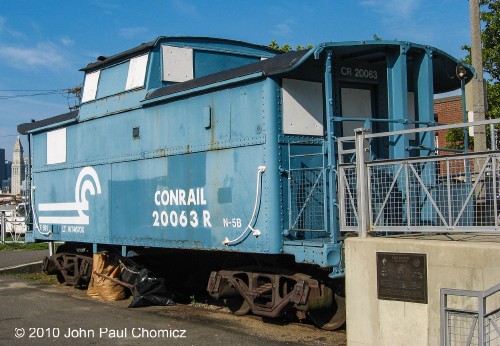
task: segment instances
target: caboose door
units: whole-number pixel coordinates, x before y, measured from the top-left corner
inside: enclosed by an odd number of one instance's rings
[[[341,89],[341,112],[342,118],[346,118],[346,120],[342,122],[342,136],[353,136],[356,128],[369,126],[371,124],[365,124],[365,118],[373,118],[372,105],[372,93],[370,89],[352,88],[346,87]],[[359,119],[359,121],[355,120],[347,120],[350,119]]]

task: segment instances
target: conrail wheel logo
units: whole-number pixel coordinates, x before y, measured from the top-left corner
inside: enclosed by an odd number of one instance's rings
[[[75,202],[63,203],[40,203],[38,206],[39,213],[48,212],[56,212],[61,213],[57,216],[39,216],[39,224],[53,224],[76,225],[89,225],[89,216],[84,213],[84,212],[89,210],[89,203],[86,197],[86,193],[88,192],[92,195],[101,194],[101,188],[98,176],[95,170],[92,167],[88,166],[81,170],[78,176],[75,187]],[[77,215],[72,216],[67,216],[72,213],[77,213]]]

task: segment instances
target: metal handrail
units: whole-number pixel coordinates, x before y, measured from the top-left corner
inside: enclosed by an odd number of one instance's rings
[[[462,153],[421,157],[410,157],[398,159],[370,160],[367,155],[370,145],[369,138],[406,134],[472,126],[500,123],[500,118],[472,123],[447,125],[418,129],[397,131],[374,134],[368,134],[366,129],[357,129],[357,136],[339,138],[339,157],[338,174],[341,231],[353,231],[352,221],[348,227],[343,216],[356,199],[355,217],[359,235],[363,237],[370,231],[393,232],[423,232],[442,233],[471,231],[478,232],[500,232],[500,204],[497,200],[500,195],[500,177],[497,177],[500,163],[500,151]],[[356,165],[343,163],[341,155],[353,151],[343,149],[344,140],[357,139],[355,145]],[[383,208],[391,208],[387,203],[393,190],[398,194],[396,202],[391,199],[392,204],[397,203],[401,215],[394,218],[387,213],[393,212]],[[356,195],[352,196],[345,172],[356,166]],[[372,189],[379,186],[381,177],[385,186],[391,183],[391,190],[384,196],[374,195]],[[381,171],[373,171],[378,167],[383,170],[387,170],[387,174],[373,178],[372,175]],[[476,173],[471,173],[469,166],[475,161]],[[456,171],[451,164],[456,162],[463,166]],[[473,207],[487,208],[479,214]],[[394,189],[394,184],[398,184],[398,189]],[[383,212],[388,217],[381,218]],[[410,185],[419,191],[411,190]],[[480,205],[483,198],[486,204]],[[373,179],[378,182],[374,187]],[[425,172],[420,170],[425,166]],[[376,203],[376,211],[373,203]]]
[[[451,320],[447,318],[449,313],[455,313],[464,314],[470,316],[477,316],[477,320],[471,325],[466,344],[470,345],[473,341],[476,323],[478,326],[477,340],[479,345],[489,344],[490,340],[486,340],[485,324],[485,320],[488,319],[488,323],[492,324],[494,329],[497,333],[497,337],[500,337],[500,329],[493,320],[488,318],[500,311],[500,307],[488,312],[486,310],[486,299],[500,291],[500,283],[488,289],[483,291],[467,290],[443,288],[440,291],[440,310],[441,332],[441,345],[445,346],[449,345],[452,327],[451,325]],[[455,308],[450,308],[448,305],[448,296],[459,296],[477,298],[477,309],[475,310]]]

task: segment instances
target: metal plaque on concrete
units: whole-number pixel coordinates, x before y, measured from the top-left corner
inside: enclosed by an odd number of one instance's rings
[[[377,290],[379,299],[403,301],[427,304],[428,300],[427,287],[427,271],[426,254],[377,252]]]

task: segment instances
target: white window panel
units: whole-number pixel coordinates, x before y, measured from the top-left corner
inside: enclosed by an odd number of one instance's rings
[[[57,164],[66,162],[66,128],[62,128],[54,131],[47,132],[47,164]]]
[[[94,72],[86,74],[84,84],[84,88],[81,103],[85,102],[95,100],[97,92],[98,82],[99,82],[100,70]]]
[[[128,90],[144,86],[144,84],[148,59],[148,54],[133,58],[130,60],[127,79],[126,86],[126,90]]]
[[[290,79],[282,79],[283,95],[283,134],[289,134],[302,135],[323,136],[323,103],[322,88],[321,83]]]
[[[364,127],[364,118],[372,118],[371,94],[370,90],[350,88],[342,88],[341,91],[342,113],[342,117],[347,118],[361,118],[360,121],[342,121],[343,136],[354,136],[354,130],[357,128]]]
[[[178,82],[182,82],[190,80],[194,78],[193,63],[193,50],[189,48],[173,47],[174,46],[162,45],[163,71],[163,81]]]

